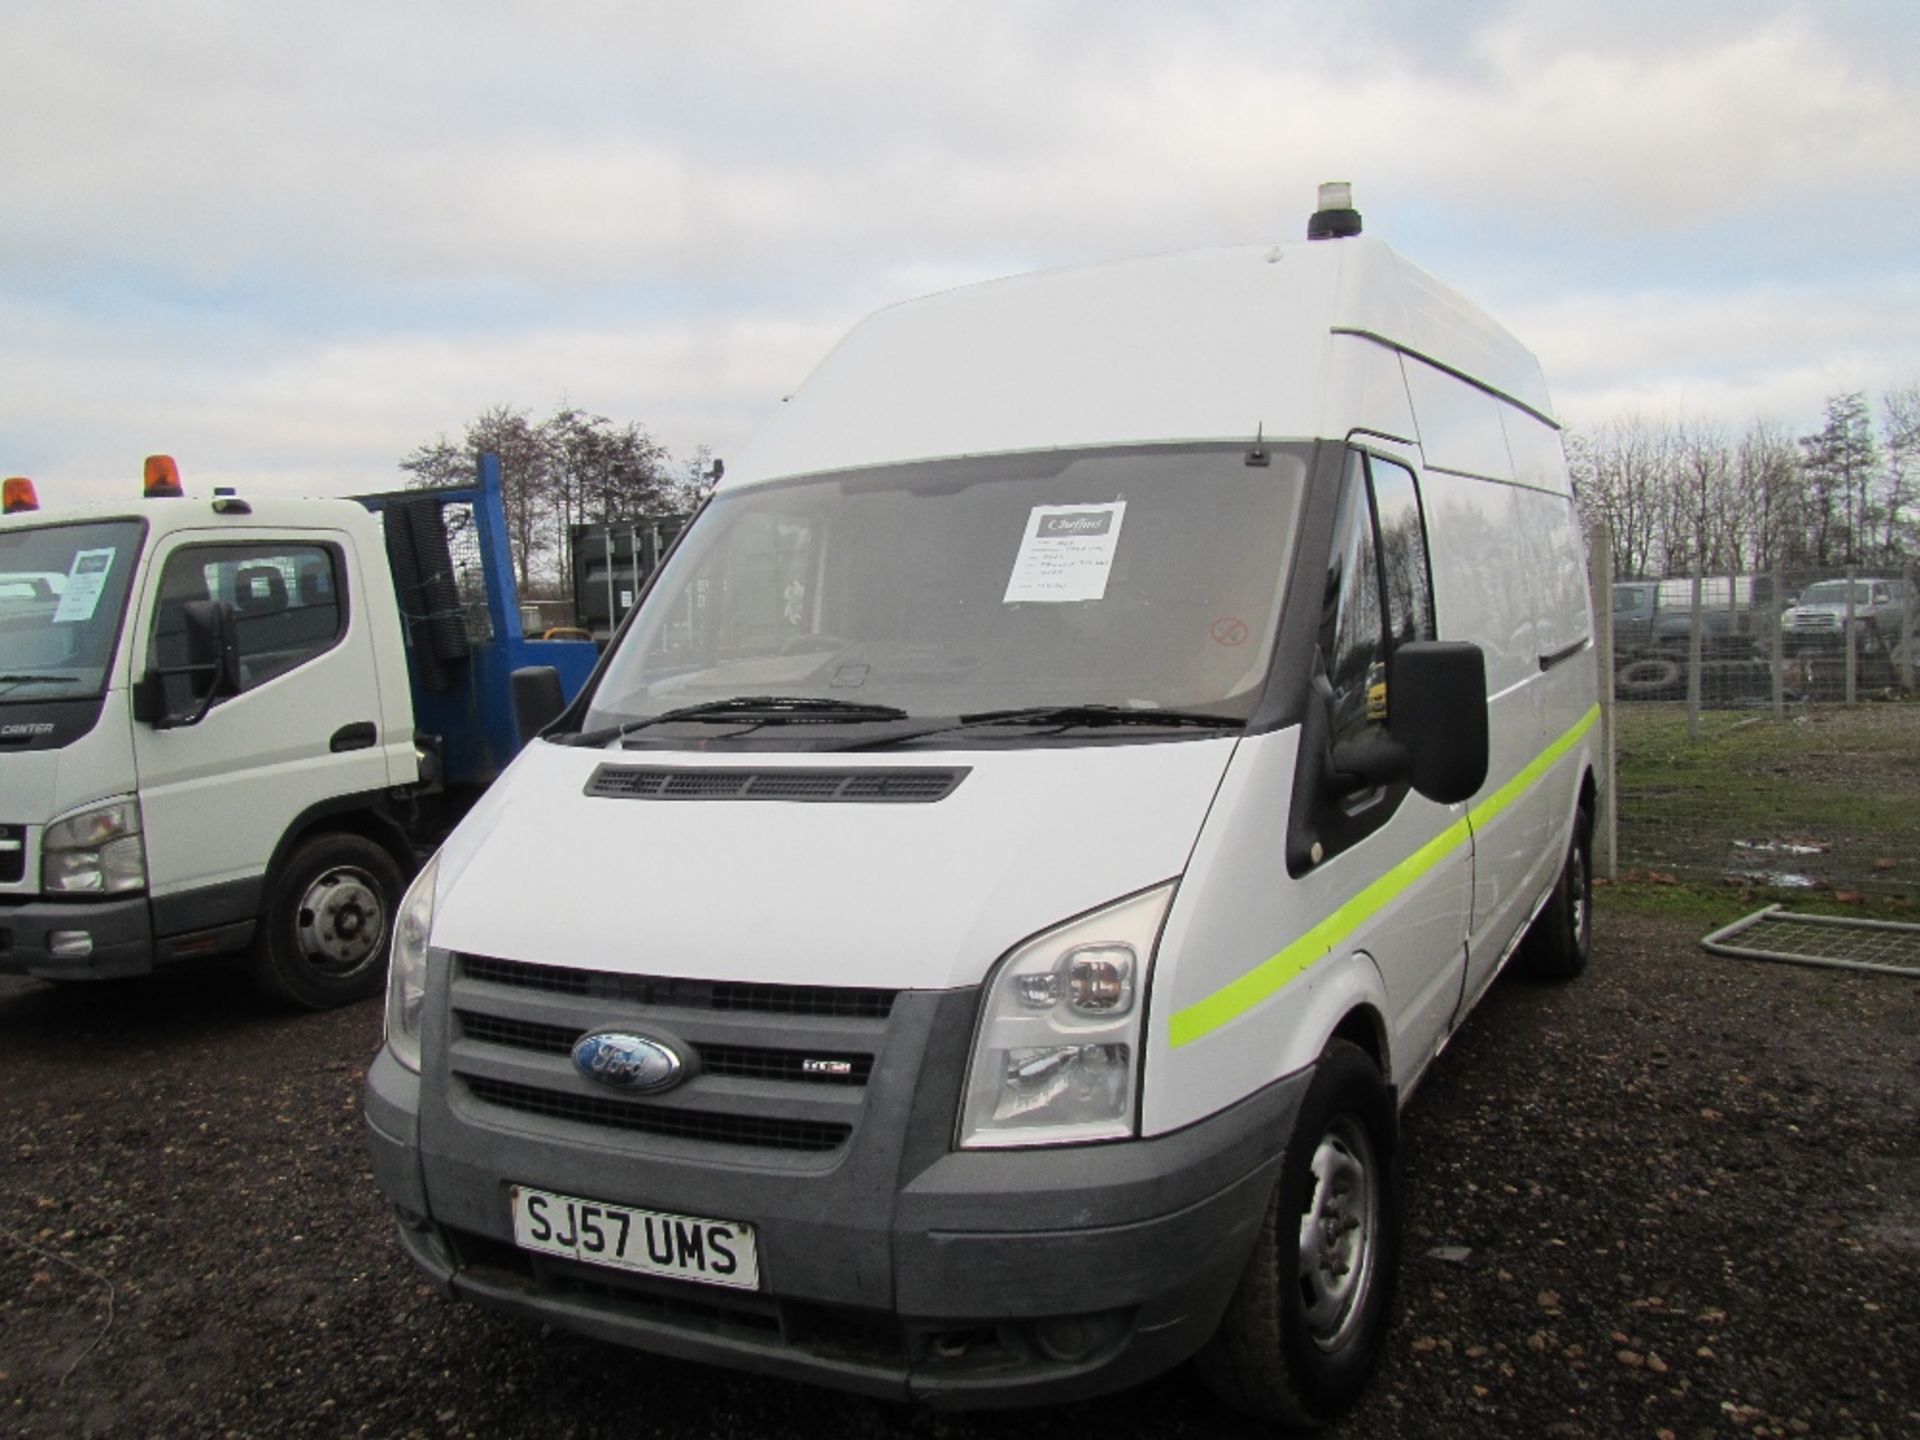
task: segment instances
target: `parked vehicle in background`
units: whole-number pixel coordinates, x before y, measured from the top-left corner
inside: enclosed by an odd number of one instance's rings
[[[1658,613],[1659,582],[1650,580],[1614,582],[1611,587],[1614,654],[1618,663],[1637,658],[1653,648],[1656,617]]]
[[[603,648],[635,605],[646,585],[690,517],[671,513],[628,521],[598,522],[573,526],[570,533],[573,574],[574,624],[586,632]]]
[[[1856,647],[1869,652],[1888,650],[1900,641],[1904,624],[1910,630],[1913,621],[1906,619],[1905,584],[1897,578],[1861,577],[1820,580],[1804,588],[1795,604],[1781,615],[1780,626],[1784,652],[1791,656],[1816,651],[1840,651],[1848,629],[1849,589]]]
[[[1231,1404],[1277,1420],[1320,1422],[1355,1398],[1382,1346],[1400,1249],[1398,1109],[1507,961],[1565,980],[1586,965],[1599,705],[1584,556],[1560,438],[1537,360],[1486,314],[1360,231],[1343,187],[1323,197],[1304,244],[1223,249],[1023,276],[888,307],[843,339],[721,480],[577,700],[543,730],[408,890],[396,936],[385,1046],[367,1076],[370,1153],[406,1253],[444,1294],[650,1351],[949,1406],[1068,1400],[1137,1382],[1192,1355]],[[526,903],[533,873],[566,876],[561,904]]]
[[[141,499],[43,511],[22,507],[0,519],[0,885],[0,972],[67,981],[131,976],[195,958],[247,951],[264,988],[310,1008],[334,1005],[378,992],[397,904],[409,874],[519,748],[509,677],[516,665],[550,664],[577,690],[596,658],[592,645],[522,640],[494,457],[486,457],[476,486],[342,500],[185,496],[171,461],[154,456]]]

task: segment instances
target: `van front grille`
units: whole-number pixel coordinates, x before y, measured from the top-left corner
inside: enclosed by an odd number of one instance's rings
[[[852,1132],[849,1125],[805,1120],[672,1109],[562,1093],[536,1087],[478,1077],[466,1077],[467,1090],[477,1100],[514,1111],[602,1127],[724,1145],[807,1152],[833,1151],[845,1143]]]
[[[465,954],[459,958],[463,977],[495,984],[637,1005],[808,1016],[883,1019],[890,1013],[897,992],[887,989],[705,981],[647,977],[526,963]]]
[[[445,1062],[457,1089],[481,1107],[467,1112],[473,1123],[486,1123],[485,1107],[573,1122],[632,1137],[619,1143],[645,1150],[647,1137],[740,1149],[821,1154],[847,1145],[865,1108],[868,1082],[880,1065],[898,991],[855,987],[797,986],[626,975],[462,954],[454,957]],[[610,1093],[574,1068],[570,1053],[584,1034],[623,1030],[665,1042],[685,1061],[684,1079],[643,1097]]]
[[[873,1066],[872,1054],[818,1054],[779,1048],[711,1043],[695,1048],[699,1069],[704,1073],[742,1078],[786,1080],[811,1084],[864,1084]],[[587,1029],[510,1019],[462,1010],[457,1014],[463,1038],[532,1054],[566,1056]]]

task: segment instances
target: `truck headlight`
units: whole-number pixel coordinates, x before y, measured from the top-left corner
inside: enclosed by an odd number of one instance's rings
[[[420,871],[403,897],[394,924],[390,956],[386,1010],[386,1036],[388,1046],[402,1066],[417,1073],[421,1067],[421,1032],[430,952],[429,940],[434,914],[438,853]]]
[[[50,824],[42,837],[42,883],[48,893],[122,893],[143,890],[148,882],[140,810],[137,800],[127,799],[92,808]]]
[[[967,1082],[958,1138],[963,1148],[1012,1147],[1123,1138],[1133,1134],[1147,975],[1175,883],[1169,882],[1047,931],[1020,945],[1001,962],[987,984]]]

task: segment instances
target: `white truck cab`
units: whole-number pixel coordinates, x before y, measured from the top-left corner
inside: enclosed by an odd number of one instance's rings
[[[0,520],[0,971],[62,981],[121,979],[200,957],[251,951],[255,977],[276,996],[317,1008],[379,993],[393,914],[420,847],[429,848],[512,750],[488,722],[505,723],[506,665],[517,659],[560,660],[578,687],[594,649],[500,639],[490,613],[515,614],[503,562],[469,567],[489,644],[470,636],[440,517],[457,504],[469,530],[498,530],[498,471],[472,489],[352,500],[186,496],[168,457],[152,457],[147,488],[134,499],[42,511],[22,496]],[[405,576],[412,614],[401,613],[394,569]]]
[[[855,329],[778,412],[667,557],[594,678],[455,831],[403,901],[390,980],[387,1044],[368,1075],[369,1143],[407,1253],[447,1294],[657,1352],[940,1404],[1022,1404],[1132,1384],[1193,1354],[1231,1402],[1282,1419],[1322,1420],[1354,1397],[1380,1345],[1398,1250],[1397,1108],[1510,956],[1565,977],[1585,965],[1597,686],[1583,559],[1562,451],[1538,364],[1504,330],[1381,244],[1334,200],[1306,244],[1210,251],[1020,277],[887,308]],[[553,889],[532,904],[517,878],[543,866]]]

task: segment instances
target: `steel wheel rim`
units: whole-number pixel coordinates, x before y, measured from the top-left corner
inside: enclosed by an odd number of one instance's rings
[[[352,866],[335,866],[320,872],[304,892],[295,914],[295,937],[298,949],[314,968],[335,977],[351,976],[367,966],[378,953],[386,932],[386,910],[377,884],[368,872]]]
[[[1333,1119],[1317,1144],[1310,1167],[1315,1181],[1299,1228],[1298,1270],[1302,1316],[1308,1338],[1322,1352],[1333,1353],[1349,1342],[1361,1326],[1372,1290],[1377,1258],[1382,1210],[1379,1168],[1373,1145],[1364,1125],[1356,1117],[1345,1115]]]
[[[1588,860],[1584,845],[1577,842],[1569,867],[1569,893],[1573,942],[1576,953],[1583,955],[1587,952],[1591,920],[1591,901]]]

